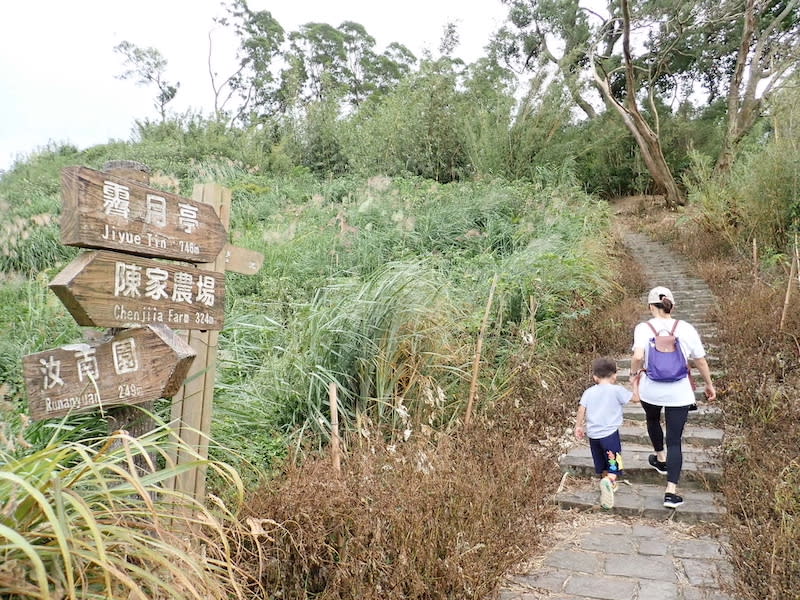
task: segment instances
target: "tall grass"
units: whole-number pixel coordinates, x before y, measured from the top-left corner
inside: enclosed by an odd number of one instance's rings
[[[499,282],[483,356],[480,387],[486,402],[506,393],[508,372],[502,359],[522,344],[521,329],[536,329],[540,344],[555,344],[562,324],[593,312],[593,302],[613,289],[613,261],[608,258],[607,208],[583,195],[567,172],[559,174],[554,186],[552,173],[544,171],[536,184],[486,183],[441,185],[421,180],[371,180],[358,187],[345,183],[346,194],[337,196],[334,186],[311,187],[305,195],[292,192],[293,204],[281,206],[274,198],[282,188],[262,184],[267,203],[259,206],[253,182],[243,193],[242,214],[257,215],[267,232],[260,241],[255,228],[244,236],[267,255],[263,272],[253,278],[234,279],[224,340],[245,340],[252,360],[232,349],[224,366],[220,411],[234,420],[259,423],[258,431],[267,431],[259,457],[274,447],[274,430],[295,433],[297,441],[327,438],[329,430],[328,385],[337,384],[343,428],[356,431],[391,428],[398,436],[423,421],[440,426],[456,423],[465,399],[468,370],[492,278],[497,274]],[[224,426],[228,435],[239,428]]]
[[[90,598],[191,599],[242,597],[242,578],[230,561],[231,549],[225,525],[234,516],[220,503],[210,509],[167,488],[164,484],[185,469],[204,465],[225,479],[230,489],[243,493],[237,473],[221,463],[203,461],[189,448],[180,448],[196,459],[180,467],[168,464],[169,451],[183,445],[164,426],[137,440],[121,432],[95,442],[52,443],[38,451],[16,458],[0,447],[0,537],[5,541],[0,547],[0,596],[10,599]],[[145,472],[138,472],[134,459],[141,457],[150,462],[152,456],[168,465],[161,469],[151,461]]]
[[[710,169],[710,160],[696,154],[692,176],[687,178],[691,200],[700,209],[692,215],[710,235],[722,237],[732,248],[744,256],[749,255],[752,244],[756,244],[762,256],[769,257],[787,252],[795,234],[800,228],[800,149],[797,141],[798,123],[800,116],[797,100],[799,96],[796,88],[785,90],[771,109],[775,114],[774,129],[769,135],[764,131],[760,137],[751,136],[729,174],[715,175]]]

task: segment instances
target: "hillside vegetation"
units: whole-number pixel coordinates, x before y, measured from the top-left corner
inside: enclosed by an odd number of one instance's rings
[[[800,222],[797,88],[781,85],[742,134],[732,141],[725,103],[669,108],[666,80],[647,80],[660,94],[640,115],[655,127],[680,197],[675,203],[617,114],[609,111],[574,118],[580,98],[564,56],[562,77],[549,85],[538,79],[518,104],[498,51],[471,66],[452,58],[452,30],[439,57],[416,62],[394,47],[394,67],[360,88],[313,77],[313,68],[277,80],[250,73],[258,102],[236,113],[222,108],[212,117],[170,115],[161,94],[161,120],[138,122],[132,139],[86,148],[55,144],[19,161],[0,178],[0,532],[0,598],[487,598],[508,569],[546,544],[554,509],[548,500],[560,482],[556,459],[593,357],[627,352],[644,284],[634,259],[623,252],[614,232],[614,196],[636,194],[643,199],[629,225],[676,244],[715,289],[726,375],[719,387],[727,428],[725,488],[739,593],[751,600],[791,598],[800,585],[800,462],[796,441],[800,360],[797,271],[791,268]],[[59,169],[77,164],[97,169],[118,159],[136,160],[151,168],[151,186],[189,196],[195,183],[217,182],[233,191],[230,242],[265,254],[264,267],[254,276],[226,274],[225,326],[220,335],[209,462],[208,501],[201,505],[163,487],[175,472],[168,458],[181,444],[169,427],[169,398],[154,405],[155,431],[141,438],[113,432],[102,412],[30,423],[21,366],[23,356],[96,335],[76,324],[46,284],[80,252],[60,244]],[[231,22],[257,71],[266,49],[286,47],[268,13],[253,13],[242,0],[232,3]],[[317,56],[297,41],[363,39],[355,24],[327,29],[308,25],[294,37],[295,60]],[[331,434],[328,389],[333,382],[338,390],[344,451],[341,474],[333,471],[327,449]],[[471,424],[464,421],[472,385],[477,390]],[[607,90],[622,102],[627,92],[617,84]],[[684,70],[689,78],[709,56]],[[519,17],[513,27],[532,26]]]

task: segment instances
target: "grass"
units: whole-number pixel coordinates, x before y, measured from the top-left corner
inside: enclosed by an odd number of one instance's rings
[[[135,467],[136,457],[165,462],[170,451],[180,447],[196,459],[183,468],[206,465],[242,495],[241,483],[234,471],[222,463],[202,461],[163,426],[137,440],[120,431],[96,441],[64,443],[55,438],[43,448],[19,457],[0,447],[0,537],[5,538],[0,550],[0,597],[11,599],[87,598],[196,599],[242,597],[242,579],[230,562],[231,549],[224,525],[234,517],[222,504],[208,508],[164,487],[182,469],[168,464],[164,469],[149,461],[144,472]]]

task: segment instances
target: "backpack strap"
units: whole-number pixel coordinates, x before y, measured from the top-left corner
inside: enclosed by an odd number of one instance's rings
[[[680,321],[676,319],[674,323],[670,332],[671,337],[672,336],[676,335],[675,334],[676,329]],[[658,333],[650,321],[646,321],[647,324],[653,332],[654,336],[658,336]]]

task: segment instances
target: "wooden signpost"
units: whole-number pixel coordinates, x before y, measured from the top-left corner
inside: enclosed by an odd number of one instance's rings
[[[172,423],[181,439],[203,458],[207,457],[212,411],[218,337],[224,321],[225,271],[254,275],[262,266],[264,258],[260,253],[226,244],[230,212],[231,190],[215,184],[195,185],[192,200],[150,188],[145,165],[116,161],[105,168],[115,173],[95,171],[84,167],[72,167],[62,170],[62,202],[61,236],[64,244],[96,249],[82,253],[51,281],[50,286],[80,326],[132,328],[115,334],[110,340],[95,344],[76,344],[27,356],[23,360],[32,418],[48,418],[110,405],[144,404],[162,397],[173,397]],[[205,468],[184,469],[171,486],[203,502],[205,497]],[[177,465],[197,460],[194,456],[178,454],[172,457]],[[188,338],[182,339],[169,328],[188,331]],[[174,259],[184,263],[171,263],[155,259]],[[121,415],[127,407],[113,409]]]
[[[222,328],[224,317],[224,274],[179,264],[160,262],[153,259],[106,251],[88,251],[78,256],[50,282],[49,287],[56,294],[79,325],[101,327],[130,327],[149,324],[164,324],[176,329],[195,330],[218,330]]]
[[[30,417],[35,420],[100,409],[122,404],[133,405],[173,396],[182,384],[196,353],[182,338],[162,324],[121,331],[110,340],[95,344],[79,343],[26,356],[23,360],[24,375],[27,386]]]
[[[226,244],[227,236],[225,228],[211,206],[152,188],[127,178],[82,167],[71,167],[62,170],[62,190],[61,239],[65,245],[115,250],[143,256],[167,258],[197,263],[206,263],[214,260]]]

